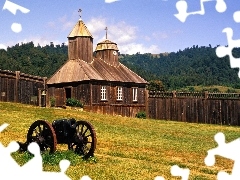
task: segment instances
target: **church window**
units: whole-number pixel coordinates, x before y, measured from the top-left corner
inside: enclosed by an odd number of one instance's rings
[[[117,100],[122,100],[122,87],[117,87]]]
[[[137,101],[137,90],[139,89],[135,88],[132,88],[133,92],[133,101]]]
[[[101,100],[107,100],[106,95],[106,86],[101,86]]]

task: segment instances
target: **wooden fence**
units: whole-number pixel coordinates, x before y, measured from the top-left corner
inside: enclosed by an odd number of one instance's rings
[[[225,125],[240,126],[240,93],[219,93],[197,92],[188,93],[184,92],[165,92],[149,91],[145,109],[149,118],[158,119],[197,123],[216,124]],[[0,101],[21,103],[26,104],[30,104],[40,106],[45,106],[46,100],[44,91],[45,92],[46,77],[42,77],[34,76],[22,73],[19,71],[14,72],[5,70],[0,70]]]
[[[220,93],[196,92],[192,93],[178,92],[154,92],[150,91],[149,93],[147,113],[150,118],[156,119],[171,120],[185,122],[201,123],[226,125],[239,126],[240,124],[240,93]]]
[[[45,88],[45,84],[46,78],[35,76],[30,75],[22,73],[19,71],[11,72],[13,71],[4,70],[0,70],[0,101],[9,102],[14,102],[26,104],[31,104],[35,105],[42,106],[42,103],[44,103],[44,96],[42,96],[42,93]]]

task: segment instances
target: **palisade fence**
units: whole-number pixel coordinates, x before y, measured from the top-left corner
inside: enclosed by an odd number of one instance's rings
[[[225,125],[240,126],[240,93],[220,93],[198,92],[188,92],[190,93],[182,92],[175,92],[177,91],[169,92],[165,92],[149,91],[148,104],[147,113],[149,118],[156,119],[171,120],[176,121],[197,123]]]
[[[240,126],[240,93],[220,93],[198,92],[169,92],[149,91],[145,106],[148,117],[154,119],[197,123],[225,125]],[[0,70],[0,101],[9,102],[14,102],[39,106],[46,106],[45,97],[45,86],[47,78],[43,77],[34,76],[22,73],[19,71],[14,72],[6,70]]]
[[[44,100],[44,94],[46,77],[40,77],[22,73],[19,71],[15,71],[15,72],[7,70],[0,70],[0,101],[7,102],[13,102],[26,104],[30,104],[39,106],[43,106]]]

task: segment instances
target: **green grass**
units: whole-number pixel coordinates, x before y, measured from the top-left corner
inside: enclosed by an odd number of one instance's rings
[[[230,93],[240,93],[240,89],[235,89],[231,87],[223,86],[215,85],[211,85],[213,86],[188,86],[184,88],[177,89],[177,91],[182,92],[180,91],[187,92],[193,91],[198,92],[207,91],[211,92],[215,92]]]
[[[236,127],[221,126],[215,125],[193,124],[181,122],[147,119],[130,118],[117,116],[111,116],[79,111],[68,109],[44,108],[20,104],[0,102],[0,125],[5,122],[10,124],[4,132],[0,133],[1,143],[6,146],[13,140],[16,141],[25,142],[27,132],[29,127],[35,120],[44,119],[50,122],[56,119],[73,117],[79,120],[87,120],[93,125],[96,131],[97,139],[97,145],[94,157],[87,161],[82,159],[67,149],[67,145],[57,145],[57,151],[53,156],[43,152],[44,171],[60,171],[58,163],[63,159],[67,159],[71,161],[71,165],[67,171],[67,175],[74,180],[78,180],[84,175],[88,175],[94,180],[101,179],[127,179],[152,180],[157,176],[164,176],[165,179],[181,179],[172,177],[170,173],[170,169],[172,165],[178,165],[182,167],[190,169],[190,179],[216,179],[217,171],[224,170],[230,173],[234,162],[220,157],[216,157],[216,164],[212,167],[205,166],[204,161],[208,150],[217,146],[213,136],[218,132],[223,132],[226,136],[226,141],[229,142],[239,137],[240,133],[240,128]],[[33,157],[29,154],[25,153],[14,153],[13,156],[19,164],[23,164]]]

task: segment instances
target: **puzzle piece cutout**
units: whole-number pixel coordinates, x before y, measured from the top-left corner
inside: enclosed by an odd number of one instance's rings
[[[158,176],[153,179],[155,180],[165,180],[165,178],[161,176]]]
[[[88,176],[87,175],[83,176],[80,180],[90,180],[92,179]]]
[[[30,12],[30,10],[26,8],[14,3],[10,1],[6,0],[4,6],[3,5],[3,10],[7,10],[11,12],[12,14],[16,15],[17,10],[21,11],[22,13],[26,13],[25,14]],[[13,32],[18,33],[22,31],[22,25],[19,23],[14,23],[16,22],[12,23],[11,28]]]
[[[40,152],[40,148],[37,143],[33,142],[29,144],[28,149],[28,151],[34,155],[34,157],[21,167],[12,157],[10,153],[17,152],[19,148],[19,144],[17,142],[13,141],[9,143],[7,147],[4,147],[1,142],[0,145],[0,176],[9,179],[16,179],[16,177],[21,180],[32,180],[33,178],[39,180],[45,179],[50,180],[54,179],[63,180],[70,180],[70,179],[65,173],[69,166],[70,166],[70,162],[68,160],[64,160],[60,161],[59,165],[61,170],[60,172],[49,172],[43,171],[42,161],[42,157]],[[0,126],[1,133],[8,125],[9,124],[5,123],[4,124]],[[91,179],[86,179],[86,175],[84,180],[89,180]]]
[[[0,145],[0,162],[8,162],[6,163],[0,163],[0,171],[1,177],[8,177],[10,178],[15,175],[18,175],[20,171],[20,165],[11,157],[11,153],[16,152],[19,148],[19,144],[13,141],[12,142],[11,141],[7,147],[4,147],[1,142]],[[13,171],[14,169],[14,173],[12,173]]]
[[[18,10],[25,14],[30,12],[30,10],[24,7],[14,3],[8,0],[6,0],[2,9],[3,10],[7,10],[11,12],[12,14],[16,15],[16,14]],[[22,25],[19,23],[14,22],[13,24],[12,22],[11,28],[13,32],[18,33],[22,31]],[[7,47],[3,44],[0,44],[0,49],[3,49],[7,51]]]
[[[226,28],[224,28],[222,32],[225,33],[226,33],[228,45],[227,47],[223,46],[218,46],[216,49],[216,55],[220,58],[227,56],[229,56],[230,64],[231,68],[240,68],[240,58],[235,58],[232,53],[232,50],[235,48],[239,48],[240,46],[240,39],[234,40],[233,39],[233,32],[232,28],[228,27]],[[236,23],[240,23],[240,11],[236,11],[233,15],[233,18]],[[239,69],[238,77],[240,78],[240,71]]]
[[[205,10],[204,5],[205,2],[216,1],[216,4],[215,9],[220,13],[225,12],[227,8],[226,4],[224,0],[200,0],[200,7],[201,7],[199,11],[191,12],[187,12],[188,6],[187,2],[184,0],[179,0],[176,4],[176,9],[178,10],[178,14],[174,14],[174,16],[182,22],[185,22],[188,16],[191,15],[197,15],[195,14],[203,15],[205,14]]]
[[[182,180],[188,180],[190,172],[191,171],[187,168],[181,168],[177,165],[175,165],[171,167],[171,175],[174,176],[178,176],[182,177]],[[165,180],[164,177],[160,176],[156,176],[154,180]]]
[[[1,44],[0,45],[0,49],[5,49],[3,50],[7,51],[7,47],[5,45]]]
[[[0,132],[1,132],[6,129],[7,126],[9,126],[9,124],[5,123],[1,125],[0,128]]]
[[[26,8],[16,4],[10,1],[6,0],[4,6],[3,5],[3,10],[7,10],[11,12],[12,14],[16,15],[17,10],[21,11],[22,13],[26,13],[25,14],[30,12],[30,10]]]
[[[228,143],[225,142],[225,136],[223,133],[219,132],[214,137],[215,141],[219,144],[218,145],[217,147],[212,149],[207,152],[208,154],[204,160],[206,165],[209,166],[213,166],[215,163],[215,157],[216,155],[221,156],[225,158],[230,159],[234,161],[233,169],[231,174],[229,174],[223,171],[220,171],[217,176],[217,179],[220,180],[235,180],[239,179],[240,175],[240,170],[239,172],[240,166],[240,158],[239,154],[240,144],[240,138]]]
[[[236,11],[235,13],[234,11],[233,18],[236,23],[240,23],[240,11]]]

